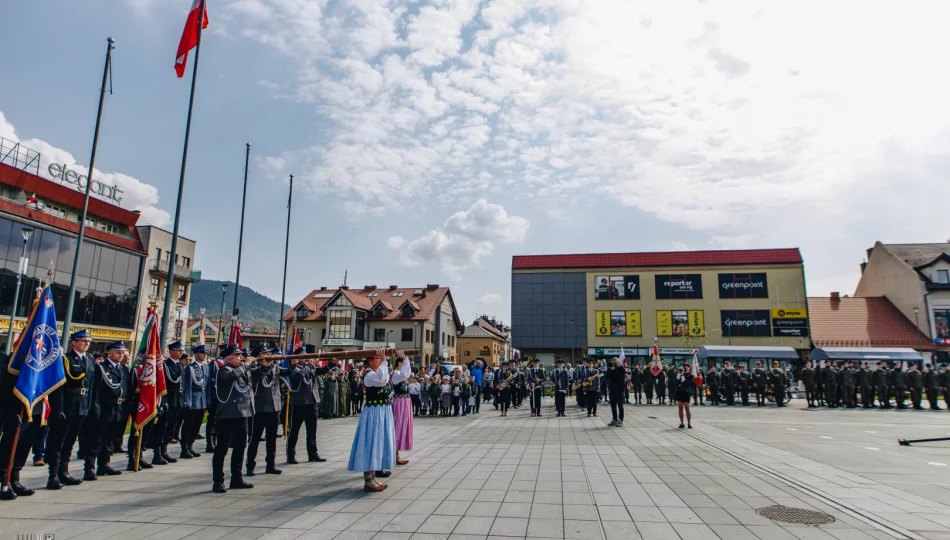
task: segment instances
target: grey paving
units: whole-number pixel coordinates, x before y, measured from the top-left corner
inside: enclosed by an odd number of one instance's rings
[[[355,418],[319,422],[319,446],[328,463],[285,466],[283,476],[254,476],[255,489],[219,495],[210,493],[210,456],[147,471],[96,481],[55,492],[39,489],[34,497],[0,504],[0,538],[14,538],[16,534],[52,534],[57,538],[186,539],[437,540],[479,540],[507,538],[641,540],[739,539],[866,540],[895,538],[950,539],[950,443],[898,447],[895,439],[950,435],[950,412],[808,410],[795,403],[790,408],[695,407],[695,430],[678,430],[673,406],[628,406],[624,429],[608,428],[609,410],[592,419],[570,406],[568,418],[532,418],[521,409],[502,419],[492,409],[470,418],[425,418],[415,421],[416,451],[407,454],[412,463],[396,470],[383,494],[363,494],[361,476],[345,471]],[[836,518],[835,523],[814,528],[775,522],[757,515],[754,509],[778,504],[827,512]],[[45,470],[29,468],[23,474],[24,483],[37,488],[45,484]]]

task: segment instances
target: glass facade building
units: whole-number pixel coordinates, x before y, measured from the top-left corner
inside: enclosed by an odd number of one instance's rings
[[[522,351],[555,350],[567,355],[564,350],[587,348],[587,319],[586,276],[584,272],[553,272],[539,273],[512,273],[512,325],[512,335],[513,347]]]

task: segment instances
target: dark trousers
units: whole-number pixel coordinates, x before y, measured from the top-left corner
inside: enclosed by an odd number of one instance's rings
[[[555,394],[555,403],[556,411],[558,415],[564,415],[565,413],[566,392],[556,391]]]
[[[624,418],[624,409],[623,396],[619,396],[619,398],[610,397],[610,404],[613,421],[617,421],[618,420],[622,422]]]
[[[745,387],[741,387],[740,389],[741,401],[743,406],[747,406],[750,405],[749,398],[750,393],[749,389]],[[757,403],[758,401],[758,394],[757,396]],[[763,403],[764,405],[764,398]]]
[[[731,406],[735,404],[735,392],[734,387],[725,387],[724,392],[726,404]]]
[[[763,387],[757,385],[755,391],[756,400],[757,406],[766,406],[766,389]]]
[[[49,430],[48,424],[41,427],[37,425],[33,436],[32,449],[34,460],[45,460],[47,439]]]
[[[9,462],[10,453],[15,451],[13,466],[13,471],[19,471],[24,467],[26,460],[30,453],[33,442],[39,431],[38,423],[27,422],[25,417],[21,419],[17,412],[22,407],[16,406],[17,411],[3,411],[2,424],[2,433],[0,437],[0,470],[5,470]],[[16,449],[13,448],[13,437],[19,426],[19,432]],[[34,415],[35,421],[40,419]]]
[[[824,394],[826,406],[833,406],[835,403],[835,385],[831,384],[826,384],[824,387]]]
[[[502,413],[507,413],[511,404],[511,390],[507,388],[503,390],[499,390],[498,397],[499,407]]]
[[[922,408],[921,404],[922,400],[922,388],[912,388],[910,394],[911,392],[911,398],[914,409],[920,409]]]
[[[584,393],[583,387],[578,387],[575,398],[576,396],[577,403],[579,407],[586,407],[586,400],[584,397]]]
[[[843,389],[845,406],[848,408],[855,408],[854,393],[855,386],[844,386]]]
[[[904,402],[906,398],[905,393],[905,386],[895,386],[893,389],[894,399],[896,404],[898,408],[905,408]]]
[[[775,385],[772,389],[774,399],[777,407],[785,407],[785,390],[784,386],[779,386]]]
[[[116,448],[115,443],[117,436],[121,437],[124,431],[125,425],[124,419],[115,421],[101,421],[89,422],[88,418],[86,424],[96,433],[89,433],[87,445],[84,457],[86,470],[93,470],[96,466],[100,467],[110,464],[112,454]]]
[[[296,447],[301,426],[305,424],[306,432],[306,446],[309,459],[315,458],[318,454],[316,438],[317,434],[317,416],[316,405],[291,405],[291,425],[287,441],[287,456],[288,460],[294,459],[296,455]]]
[[[268,468],[275,466],[276,444],[279,412],[269,412],[267,413],[259,413],[254,416],[252,434],[247,451],[247,469],[252,471],[255,467],[259,444],[264,437],[266,431],[265,450],[265,462]]]
[[[204,409],[182,409],[182,425],[180,439],[181,444],[185,447],[189,447],[193,445],[199,433],[201,424],[204,416]]]
[[[216,438],[216,432],[215,399],[211,399],[211,403],[209,403],[208,414],[207,420],[205,426],[205,435],[207,447],[211,448],[214,446]]]
[[[709,389],[710,394],[709,397],[710,403],[713,405],[719,405],[721,398],[718,386],[710,386]]]
[[[938,388],[928,388],[926,391],[927,398],[929,402],[931,410],[939,410],[938,399]]]
[[[596,390],[584,392],[587,399],[586,405],[588,414],[597,414],[597,406],[600,396],[600,392]]]
[[[474,412],[478,413],[480,410],[480,404],[482,400],[482,389],[479,385],[476,388],[476,393],[474,403]]]
[[[942,393],[945,401],[945,405],[946,403],[949,411],[950,409],[950,387],[944,387],[946,388],[942,388]]]
[[[410,397],[412,405],[414,415],[418,415],[420,413],[421,405],[421,397],[417,394],[411,394]]]
[[[860,390],[861,396],[862,406],[866,408],[872,408],[874,405],[874,396],[873,392],[872,387],[868,386],[862,386]]]
[[[642,385],[638,384],[633,384],[633,392],[634,400],[636,404],[642,403]]]
[[[813,405],[817,399],[816,393],[816,389],[815,385],[806,385],[805,388],[806,400],[809,405]]]
[[[86,417],[85,415],[68,416],[65,420],[51,415],[49,422],[50,429],[47,441],[47,462],[51,474],[57,474],[61,470],[68,470],[68,466],[73,450]]]
[[[647,402],[648,404],[652,404],[653,398],[653,385],[648,383],[643,388]]]
[[[172,439],[178,439],[178,433],[179,419],[182,413],[182,408],[178,407],[168,407],[164,414],[161,416],[160,423],[163,428],[160,444],[165,445],[169,444]]]
[[[537,412],[535,413],[540,414],[541,410],[542,388],[537,387],[532,390],[531,400],[531,404],[532,412]]]
[[[890,408],[889,389],[886,385],[882,385],[877,387],[877,395],[879,403],[882,408]]]
[[[142,445],[143,454],[146,447],[146,442],[150,440],[151,436],[151,431],[155,428],[155,424],[149,423],[142,427],[142,433],[137,433],[133,424],[127,445],[127,451],[130,464],[134,463],[139,438],[141,437],[143,446]]]
[[[229,450],[233,450],[231,457],[230,470],[232,478],[241,478],[248,433],[248,418],[228,418],[218,419],[217,430],[217,440],[212,461],[212,467],[213,483],[223,483],[225,476],[223,466]]]

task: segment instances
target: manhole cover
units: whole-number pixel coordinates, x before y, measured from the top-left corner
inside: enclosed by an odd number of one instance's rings
[[[821,512],[810,510],[776,505],[768,507],[757,509],[756,514],[772,520],[787,523],[810,525],[820,525],[829,524],[835,522],[835,518],[828,514]]]

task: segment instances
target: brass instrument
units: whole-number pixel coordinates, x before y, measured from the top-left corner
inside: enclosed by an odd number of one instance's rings
[[[512,373],[503,381],[498,385],[498,390],[503,390],[507,388],[510,381],[515,377],[515,373]]]
[[[585,380],[574,384],[572,389],[576,390],[581,387],[587,387],[591,385],[594,379],[598,378],[602,374],[598,373],[593,375]]]

